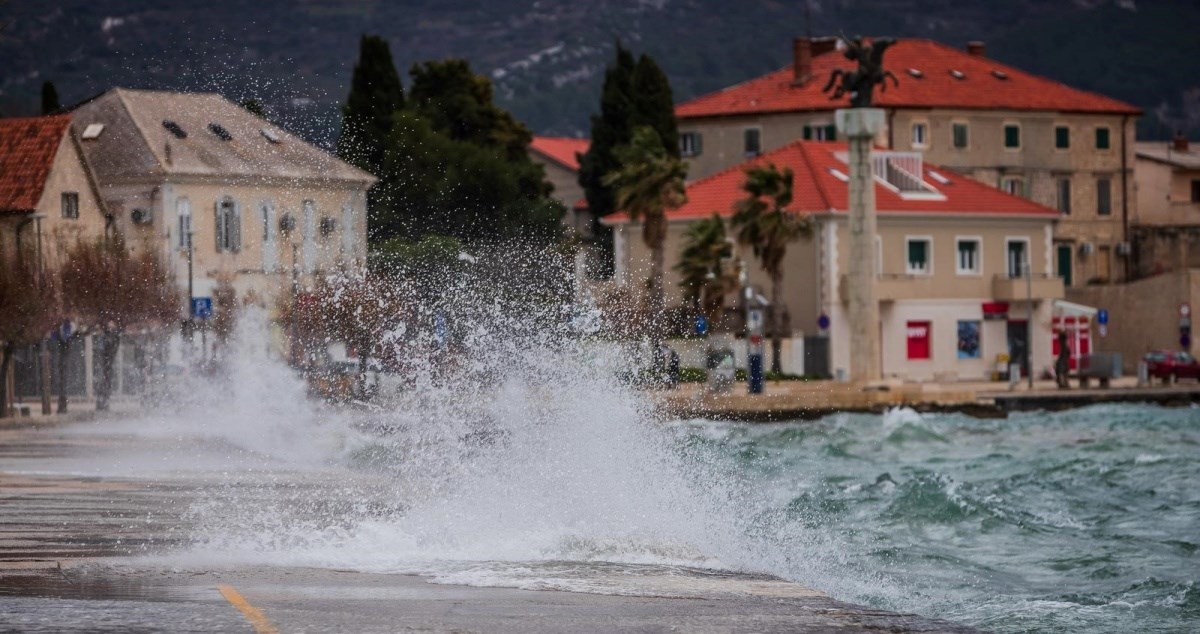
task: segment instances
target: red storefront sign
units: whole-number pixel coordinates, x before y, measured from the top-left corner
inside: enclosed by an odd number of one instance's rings
[[[930,341],[931,326],[931,322],[927,321],[908,321],[906,326],[907,358],[910,360],[931,358],[931,345]]]
[[[1009,302],[983,302],[982,307],[983,320],[992,321],[1002,321],[1007,320],[1009,309]]]
[[[1080,357],[1090,354],[1091,348],[1091,323],[1089,317],[1057,316],[1053,319],[1053,327],[1052,348],[1053,358],[1057,358],[1059,351],[1059,333],[1064,331],[1067,335],[1067,345],[1069,352],[1069,366],[1071,370],[1077,370]]]

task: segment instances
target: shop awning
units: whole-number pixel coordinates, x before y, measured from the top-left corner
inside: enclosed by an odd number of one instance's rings
[[[1053,300],[1053,314],[1058,315],[1080,317],[1092,318],[1096,316],[1098,312],[1097,308],[1084,305],[1063,300]]]

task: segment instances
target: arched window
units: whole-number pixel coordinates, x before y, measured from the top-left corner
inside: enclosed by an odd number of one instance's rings
[[[178,224],[178,234],[177,243],[179,248],[185,249],[190,245],[192,228],[191,219],[191,211],[190,200],[187,198],[180,198],[176,201]]]

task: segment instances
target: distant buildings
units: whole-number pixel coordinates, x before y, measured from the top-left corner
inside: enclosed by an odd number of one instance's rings
[[[1135,119],[1141,112],[1134,106],[1037,76],[986,58],[983,43],[971,43],[962,51],[928,40],[901,39],[884,55],[885,66],[899,77],[899,85],[876,92],[876,104],[887,112],[888,126],[877,141],[882,148],[921,152],[927,160],[1060,212],[1052,243],[1053,272],[1069,286],[1125,280],[1131,273],[1130,223],[1137,217],[1133,181]],[[835,38],[797,38],[793,46],[793,63],[786,68],[677,105],[682,152],[691,165],[690,177],[700,178],[796,140],[834,140],[834,110],[846,106],[846,100],[832,101],[822,90],[832,69],[854,67],[835,47]]]
[[[1075,316],[1076,307],[1056,301],[1064,297],[1063,281],[1054,274],[1054,226],[1061,216],[1055,209],[1003,192],[924,161],[921,153],[881,151],[875,154],[879,265],[877,291],[881,307],[882,365],[884,375],[908,380],[990,378],[1001,354],[1018,361],[1030,350],[1028,318],[1033,317],[1032,366],[1037,372],[1052,365],[1053,327],[1065,327],[1064,316]],[[834,142],[796,141],[688,185],[688,203],[670,214],[666,244],[668,305],[680,301],[679,276],[670,266],[677,262],[688,223],[717,213],[728,220],[736,202],[746,196],[742,189],[745,167],[770,163],[793,170],[795,199],[787,210],[808,216],[815,225],[812,239],[795,241],[787,249],[784,279],[789,330],[829,341],[826,359],[809,357],[805,372],[835,375],[849,366],[849,346],[844,287],[848,261],[848,171],[846,145]],[[606,220],[616,227],[617,280],[636,285],[648,275],[649,255],[638,224],[618,214]],[[743,247],[752,285],[765,290],[770,280]],[[1021,276],[1027,258],[1033,268],[1030,281]]]
[[[591,140],[566,137],[551,137],[535,136],[530,144],[529,151],[530,159],[543,166],[547,179],[554,187],[552,197],[562,203],[568,211],[564,218],[564,224],[573,229],[580,235],[589,235],[591,218],[588,214],[584,213],[586,209],[585,194],[577,179],[580,166],[578,156],[587,152]]]
[[[1138,210],[1133,231],[1136,256],[1136,271],[1139,278],[1168,271],[1200,267],[1200,149],[1192,144],[1183,136],[1170,142],[1139,142],[1136,147],[1136,171]]]

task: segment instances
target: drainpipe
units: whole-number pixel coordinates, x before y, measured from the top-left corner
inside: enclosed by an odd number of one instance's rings
[[[1130,119],[1129,115],[1124,115],[1122,120],[1121,159],[1122,212],[1123,234],[1122,241],[1129,245],[1129,221],[1127,155],[1127,128]],[[1130,261],[1132,257],[1132,244],[1123,258],[1124,281],[1128,282],[1130,278]]]

